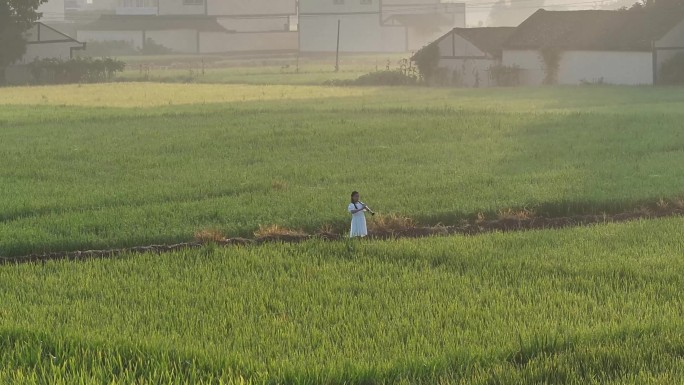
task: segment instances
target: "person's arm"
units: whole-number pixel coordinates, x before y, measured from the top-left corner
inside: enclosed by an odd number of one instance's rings
[[[356,207],[352,205],[350,205],[349,211],[351,214],[355,214],[362,211],[366,210],[367,207],[364,204],[362,208],[359,209],[353,208],[350,207]]]

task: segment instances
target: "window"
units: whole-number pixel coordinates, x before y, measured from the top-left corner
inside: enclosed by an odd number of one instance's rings
[[[183,5],[204,5],[204,0],[183,0]]]

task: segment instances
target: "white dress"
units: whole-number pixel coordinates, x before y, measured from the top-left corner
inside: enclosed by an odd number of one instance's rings
[[[367,230],[365,214],[365,209],[352,215],[350,238],[357,237],[363,237],[367,236]],[[350,203],[347,210],[351,213],[352,210],[356,210],[362,208],[362,205],[357,203],[356,207],[353,203]]]

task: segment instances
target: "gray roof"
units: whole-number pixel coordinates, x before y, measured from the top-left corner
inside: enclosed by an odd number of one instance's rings
[[[504,45],[505,49],[519,50],[553,48],[561,50],[645,51],[652,51],[652,42],[661,39],[679,23],[684,20],[684,14],[678,11],[670,12],[661,12],[645,10],[622,10],[618,11],[600,10],[568,11],[547,11],[542,9],[533,14],[519,26]]]

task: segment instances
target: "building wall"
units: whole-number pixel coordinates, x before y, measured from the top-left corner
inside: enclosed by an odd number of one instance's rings
[[[504,50],[502,54],[502,65],[512,67],[514,66],[519,68],[520,72],[519,80],[521,85],[540,85],[544,83],[545,73],[543,62],[538,51],[514,51]]]
[[[488,87],[497,85],[490,81],[489,68],[495,65],[499,62],[491,58],[471,43],[457,34],[452,33],[439,42],[440,56],[439,68],[446,84],[454,86],[469,87]]]
[[[449,57],[486,57],[487,55],[469,41],[454,33],[450,33],[448,37],[439,42],[440,55],[442,58]]]
[[[558,77],[559,84],[581,84],[585,82],[594,83],[599,82],[622,85],[641,85],[653,83],[652,59],[652,52],[611,52],[589,51],[571,51],[564,54],[561,61]]]
[[[142,35],[142,31],[77,31],[77,41],[87,42],[94,41],[100,42],[109,41],[123,41],[130,42],[133,47],[141,50],[143,41]]]
[[[662,65],[662,64],[670,59],[678,53],[684,52],[684,21],[682,21],[660,40],[655,43],[655,46],[657,51],[657,63],[659,69]],[[680,49],[672,49],[672,48],[683,47]],[[669,48],[667,49],[657,49],[658,48]]]
[[[332,52],[336,51],[338,19],[341,21],[340,34],[340,51],[345,52],[404,52],[408,51],[406,29],[402,27],[382,27],[379,22],[378,14],[354,14],[352,15],[301,15],[299,20],[300,50],[304,52]]]
[[[328,14],[339,14],[362,13],[375,13],[377,18],[380,10],[380,0],[371,0],[371,4],[361,4],[361,0],[345,0],[345,4],[335,4],[333,0],[299,0],[299,11],[300,15],[311,14],[319,14],[323,13]]]
[[[245,32],[261,32],[278,31],[280,32],[289,30],[289,19],[287,16],[279,17],[265,17],[254,18],[226,17],[218,17],[217,20],[223,27],[230,31]]]
[[[652,84],[652,54],[648,52],[617,52],[595,51],[570,51],[562,54],[559,66],[557,78],[558,84],[569,85],[577,85],[585,83],[596,83],[600,82],[608,84],[627,85],[633,85]],[[520,80],[522,85],[542,85],[546,76],[545,66],[538,51],[511,51],[505,50],[503,54],[503,65],[510,66],[515,65],[521,69]]]
[[[201,32],[200,52],[205,54],[214,53],[253,52],[280,51],[296,51],[298,48],[298,34],[295,32],[271,32],[249,33],[232,33],[210,32]]]
[[[208,0],[208,14],[216,16],[254,16],[258,15],[262,16],[277,15],[294,15],[297,13],[296,4],[296,0]]]
[[[155,43],[160,44],[172,50],[177,53],[198,53],[198,36],[196,30],[188,30],[176,30],[154,31],[147,31],[145,34],[146,39],[152,39]]]
[[[178,53],[197,53],[197,34],[195,30],[182,30],[151,31],[146,31],[144,35],[146,39],[152,39],[155,43],[160,44]],[[78,40],[87,42],[94,41],[102,42],[105,41],[123,41],[130,42],[133,47],[137,49],[142,49],[143,45],[143,31],[78,31]]]
[[[50,0],[47,2],[42,4],[38,9],[39,12],[44,13],[40,21],[43,22],[60,21],[64,21],[65,17],[65,4],[64,0]]]
[[[490,87],[498,85],[490,79],[490,67],[497,65],[498,61],[490,58],[440,58],[439,67],[446,78],[446,85],[465,87]]]
[[[334,0],[300,0],[299,29],[301,35],[300,46],[303,52],[330,52],[335,50],[338,19],[342,21],[341,50],[345,52],[405,52],[417,50],[446,33],[454,27],[463,27],[465,23],[465,7],[463,3],[442,3],[438,0],[383,0],[381,9],[380,0],[372,0],[367,5],[358,0],[345,0],[344,4],[335,4]],[[440,13],[440,20],[449,20],[447,24],[421,25],[404,25],[394,17],[410,15],[432,15]]]
[[[37,59],[39,60],[44,59],[57,58],[67,60],[71,58],[71,47],[81,47],[80,44],[73,42],[65,42],[63,43],[52,43],[30,44],[27,45],[25,54],[17,64],[27,64]]]
[[[204,1],[200,4],[196,5],[185,5],[184,2],[186,0],[160,0],[158,7],[158,11],[160,15],[204,15],[206,11]]]

